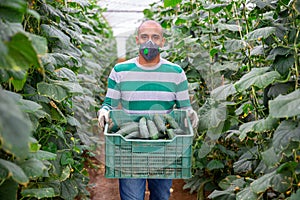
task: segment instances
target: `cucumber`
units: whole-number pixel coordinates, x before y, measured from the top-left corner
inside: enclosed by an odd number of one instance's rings
[[[169,139],[172,139],[176,136],[174,132],[174,129],[167,129],[166,131]]]
[[[150,120],[147,120],[147,125],[149,133],[149,137],[152,139],[154,139],[154,140],[159,138],[159,132],[155,124],[152,120],[148,119]]]
[[[164,133],[165,133],[166,129],[165,122],[164,118],[158,114],[154,114],[153,119],[154,122],[159,132]]]
[[[173,117],[167,114],[165,114],[164,117],[165,118],[167,123],[169,126],[169,128],[177,129],[180,128],[178,124]]]
[[[147,126],[147,121],[145,117],[141,117],[139,121],[139,127],[140,137],[144,139],[149,138],[149,132]]]
[[[125,139],[135,139],[140,137],[140,135],[139,131],[135,131],[125,136]]]
[[[125,136],[133,132],[138,131],[139,131],[139,124],[137,123],[131,122],[133,123],[129,123],[123,126],[121,124],[120,128],[121,127],[116,133],[117,134],[121,134],[119,135]]]

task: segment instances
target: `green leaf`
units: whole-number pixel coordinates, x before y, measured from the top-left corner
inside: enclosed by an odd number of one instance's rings
[[[289,200],[299,200],[300,198],[300,189],[297,189],[296,193],[292,193]],[[299,6],[300,6],[300,5],[299,4]]]
[[[300,100],[300,91],[299,89],[287,95],[280,95],[276,98],[274,100],[270,100],[269,103],[270,116],[274,117],[275,118],[282,118],[293,117],[299,115],[300,115],[300,106],[299,108]]]
[[[238,31],[242,31],[242,27],[238,25],[234,24],[227,24],[221,23],[217,23],[216,26],[220,31],[225,30],[233,31],[234,32]]]
[[[0,1],[0,19],[4,19],[7,20],[11,22],[17,22],[21,23],[23,19],[23,15],[25,14],[27,7],[26,1],[21,0],[17,0],[11,1],[7,0],[3,1],[4,0]]]
[[[296,141],[300,142],[300,123],[294,121],[288,120],[289,121],[286,120],[282,122],[281,123],[278,127],[275,132],[272,140],[274,149],[276,153],[284,152],[285,148],[286,150],[292,141]]]
[[[264,88],[277,80],[280,79],[280,75],[278,72],[274,71],[269,71],[269,67],[265,67],[261,68],[254,68],[248,73],[243,76],[240,80],[235,83],[235,88],[236,86],[237,91],[241,92],[246,90],[252,86],[255,86],[259,88]]]
[[[231,188],[233,188],[237,186],[237,187],[241,188],[243,187],[245,183],[244,178],[243,178],[239,176],[234,175],[230,175],[220,181],[218,185],[219,185],[222,190],[227,190]]]
[[[265,28],[260,28],[250,32],[245,36],[247,39],[248,40],[257,40],[259,38],[266,38],[272,34],[274,34],[276,32],[276,28],[274,27],[263,27]]]
[[[294,56],[295,55],[291,54],[287,56],[276,56],[274,63],[273,61],[272,67],[282,75],[284,76],[288,75],[289,72],[292,67],[293,69],[294,61],[295,61]]]
[[[241,133],[240,134],[239,138],[242,140],[244,140],[247,135],[247,133],[252,132],[258,133],[262,133],[266,131],[274,130],[277,127],[278,123],[278,119],[268,116],[266,119],[262,119],[245,123],[240,126],[239,129]]]
[[[286,171],[282,173],[276,173],[272,178],[270,182],[274,191],[276,191],[280,193],[285,193],[288,189],[292,187],[293,183],[291,180],[293,179],[292,173],[290,171]]]
[[[226,100],[228,96],[232,95],[236,93],[236,90],[233,84],[226,84],[228,85],[223,85],[218,87],[212,91],[211,92],[211,98],[215,99],[216,100]]]
[[[32,44],[32,42],[28,36],[22,33],[16,33],[7,44],[7,45],[9,49],[9,53],[7,59],[10,65],[5,67],[7,68],[11,68],[14,70],[28,69],[32,66],[39,67],[41,67],[41,64],[37,54]]]
[[[43,107],[39,104],[33,101],[22,99],[19,101],[19,106],[22,111],[28,113],[32,113],[37,111]]]
[[[235,197],[235,193],[232,191],[224,191],[214,190],[208,197],[209,199],[220,200],[233,200],[237,199]]]
[[[71,70],[67,68],[63,67],[63,68],[56,69],[55,72],[57,76],[63,79],[65,79],[72,82],[72,81],[76,81],[77,80],[76,78],[76,74]]]
[[[261,193],[266,191],[267,189],[272,187],[271,182],[272,178],[276,175],[276,171],[273,171],[273,172],[266,174],[253,181],[250,185],[252,191],[256,193],[256,194]]]
[[[54,197],[56,196],[53,188],[40,188],[38,189],[25,189],[21,191],[22,196],[27,197],[38,198],[36,199],[49,198]]]
[[[75,199],[76,195],[77,197],[78,192],[77,185],[75,181],[71,179],[67,179],[67,180],[62,182],[61,185],[61,197],[66,200],[71,200]]]
[[[24,158],[26,157],[29,151],[29,139],[32,130],[32,126],[30,122],[23,114],[17,105],[17,102],[9,95],[14,93],[7,93],[3,91],[5,90],[0,90],[0,113],[5,113],[0,116],[0,138],[2,145],[2,149],[7,152],[11,153],[17,157]],[[20,98],[19,96],[14,98]]]
[[[275,166],[278,162],[279,164],[280,159],[280,156],[274,151],[274,147],[272,147],[270,148],[265,151],[261,153],[262,157],[262,161],[268,166],[270,166],[268,167]]]
[[[227,52],[234,52],[242,50],[246,48],[248,44],[246,44],[248,43],[242,40],[232,39],[230,40],[226,40],[224,44],[224,46]]]
[[[79,83],[77,82],[61,81],[53,81],[53,84],[59,86],[60,86],[67,89],[69,93],[70,93],[74,94],[79,95],[83,94],[83,89]]]
[[[31,152],[28,156],[28,158],[34,158],[40,160],[55,160],[57,156],[56,154],[46,151],[40,150],[36,152]]]
[[[164,7],[175,7],[176,5],[181,3],[183,1],[181,0],[164,0]]]
[[[23,170],[27,176],[28,177],[31,179],[36,179],[42,176],[45,170],[47,170],[47,168],[43,163],[43,162],[39,160],[34,158],[29,158],[31,159],[26,160],[20,164],[20,166]]]
[[[241,191],[237,193],[236,198],[236,200],[257,200],[257,194],[252,191],[250,187],[247,187],[245,188]]]
[[[19,186],[17,182],[16,182],[10,178],[8,179],[6,179],[2,184],[1,182],[0,189],[0,199],[14,200],[18,200],[17,199],[18,186]]]
[[[224,165],[221,161],[217,160],[212,160],[206,165],[208,166],[206,166],[208,170],[220,169],[224,168]]]
[[[219,126],[220,124],[226,120],[227,112],[227,110],[226,103],[219,103],[215,101],[212,99],[207,99],[207,100],[203,106],[199,109],[199,123],[200,123],[199,127],[208,129],[211,128],[215,128]]]
[[[44,35],[52,40],[59,40],[62,46],[61,48],[66,48],[73,45],[70,42],[70,37],[68,36],[63,32],[54,26],[50,25],[42,24],[41,26],[41,30]]]
[[[9,161],[4,160],[0,158],[0,167],[3,168],[8,171],[8,177],[10,177],[15,181],[20,184],[25,185],[30,181],[20,166],[16,165],[16,164]]]
[[[60,102],[67,98],[68,96],[67,90],[64,87],[52,84],[50,84],[43,82],[41,82],[37,84],[37,89],[39,94],[43,96],[49,97],[49,98],[54,100],[58,102]]]
[[[238,161],[234,162],[233,168],[234,168],[235,173],[246,173],[252,170],[253,170],[253,166],[258,153],[258,151],[257,147],[253,147],[253,148],[248,150],[240,157]]]

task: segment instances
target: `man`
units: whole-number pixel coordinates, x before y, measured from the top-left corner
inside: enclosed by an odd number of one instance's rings
[[[198,118],[197,114],[191,107],[188,92],[188,84],[185,73],[181,67],[170,62],[160,57],[159,48],[163,47],[165,42],[163,35],[163,29],[160,24],[153,20],[149,20],[144,22],[139,26],[136,38],[136,43],[140,45],[138,57],[118,64],[114,67],[109,76],[107,93],[103,104],[98,113],[99,126],[103,128],[105,123],[109,121],[109,110],[116,109],[120,105],[123,110],[130,114],[135,114],[168,113],[175,109],[187,109],[194,129],[198,123]],[[146,181],[145,179],[119,179],[119,185],[120,195],[122,200],[144,200]],[[150,192],[150,200],[165,200],[169,199],[172,183],[172,179],[148,179],[148,188]]]

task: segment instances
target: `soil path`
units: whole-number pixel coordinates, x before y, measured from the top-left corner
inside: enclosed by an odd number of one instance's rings
[[[119,194],[118,183],[118,179],[108,179],[104,177],[105,168],[104,164],[104,145],[101,145],[98,152],[96,152],[96,159],[93,161],[95,165],[99,167],[98,169],[93,169],[89,168],[90,180],[91,187],[89,189],[91,196],[91,200],[120,200]],[[197,200],[197,193],[190,194],[189,190],[182,190],[185,183],[183,179],[174,179],[172,187],[170,200]],[[149,200],[149,191],[146,191],[145,200]],[[104,142],[103,135],[104,134],[100,134],[100,140]]]

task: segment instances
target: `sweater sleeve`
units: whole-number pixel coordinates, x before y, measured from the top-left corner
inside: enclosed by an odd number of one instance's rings
[[[103,107],[105,106],[106,108],[113,109],[117,108],[119,104],[121,95],[120,88],[119,86],[120,82],[118,75],[118,73],[113,69],[110,74],[108,80],[108,86],[106,95],[103,103],[102,106]]]

